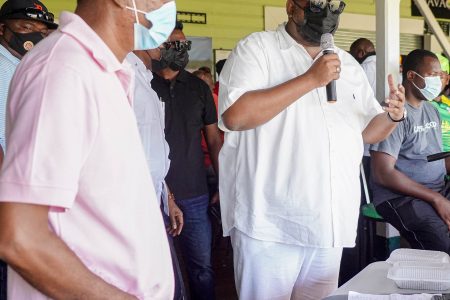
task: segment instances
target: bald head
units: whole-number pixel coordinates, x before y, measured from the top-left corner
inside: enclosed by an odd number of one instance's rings
[[[360,64],[369,55],[375,53],[375,48],[373,43],[369,40],[365,38],[358,38],[350,47],[350,53]]]

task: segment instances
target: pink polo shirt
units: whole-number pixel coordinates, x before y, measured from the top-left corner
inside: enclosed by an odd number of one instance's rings
[[[132,107],[133,78],[131,68],[127,65],[120,63],[99,36],[76,14],[62,13],[58,30],[36,46],[22,61],[13,77],[9,98],[7,132],[8,149],[0,177],[0,201],[45,205],[53,207],[49,217],[49,226],[76,254],[89,269],[109,283],[141,299],[172,299],[173,289],[173,274],[169,249],[160,211],[142,147]],[[48,298],[29,285],[13,270],[9,268],[8,289],[9,300],[39,300]]]

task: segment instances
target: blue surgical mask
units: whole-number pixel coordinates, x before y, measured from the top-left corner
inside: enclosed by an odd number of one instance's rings
[[[175,27],[176,17],[176,8],[175,1],[173,1],[166,3],[158,9],[150,12],[144,12],[137,9],[136,6],[135,0],[133,0],[133,8],[127,7],[129,9],[134,11],[136,15],[136,22],[134,25],[134,50],[145,50],[158,48],[161,44],[167,40]],[[138,12],[145,14],[145,18],[152,23],[152,27],[149,29],[139,23]]]
[[[431,76],[423,77],[419,74],[417,72],[413,72],[417,75],[423,79],[425,83],[425,87],[421,89],[412,81],[413,85],[420,91],[425,98],[426,100],[431,101],[437,97],[441,93],[442,89],[442,82],[440,76]]]

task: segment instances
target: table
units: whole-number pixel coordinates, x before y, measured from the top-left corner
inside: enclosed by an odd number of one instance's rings
[[[376,262],[369,265],[354,277],[335,291],[332,295],[328,296],[325,300],[341,300],[348,299],[348,292],[351,291],[368,294],[409,294],[428,293],[430,294],[437,293],[435,294],[450,293],[450,290],[444,291],[417,290],[399,289],[396,285],[394,281],[387,278],[388,271],[391,265],[389,263],[382,261],[384,262]]]

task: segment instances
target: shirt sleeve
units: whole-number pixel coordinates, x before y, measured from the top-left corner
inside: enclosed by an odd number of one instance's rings
[[[0,176],[0,201],[45,205],[60,208],[70,208],[74,201],[77,193],[79,177],[94,141],[98,126],[98,116],[97,107],[93,98],[87,91],[87,85],[80,74],[66,66],[45,67],[39,66],[39,70],[24,67],[19,69],[14,78],[11,87],[8,104],[8,112],[7,135],[8,149]]]
[[[363,96],[364,99],[363,104],[363,113],[364,111],[363,119],[363,123],[362,130],[364,130],[373,118],[377,116],[379,114],[384,112],[380,104],[375,97],[374,92],[368,82],[367,77],[362,74],[360,74],[364,77]]]
[[[225,64],[220,76],[219,103],[219,127],[224,131],[229,131],[222,122],[222,114],[240,98],[244,94],[249,91],[257,90],[267,88],[269,84],[268,79],[268,67],[264,48],[260,40],[255,35],[251,35],[244,40],[240,42],[230,55]]]
[[[391,135],[381,142],[370,146],[370,151],[374,151],[381,152],[385,153],[397,159],[402,145],[405,137],[405,122],[400,122]]]

